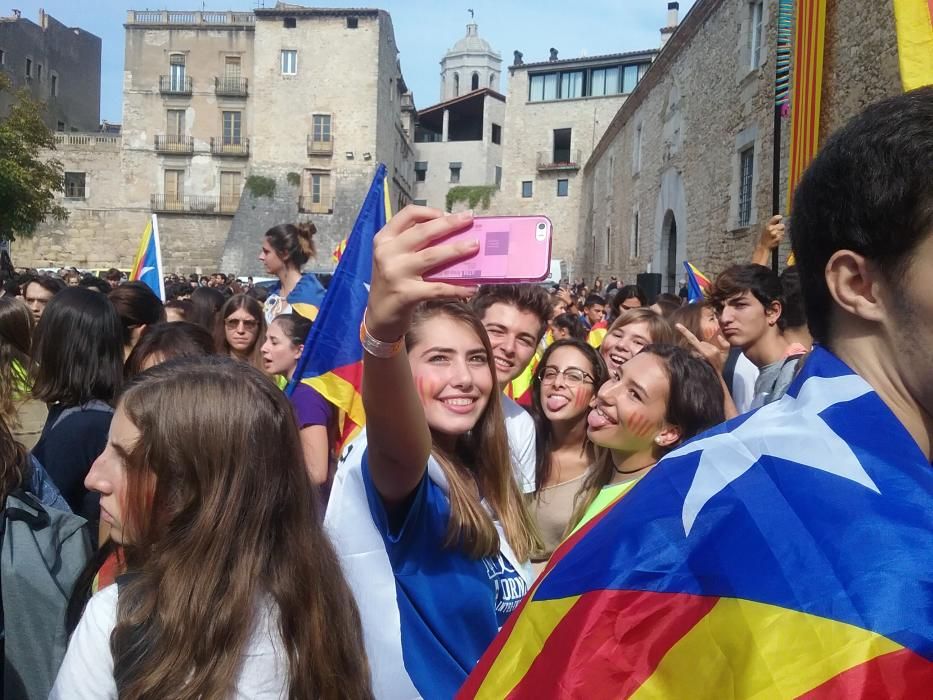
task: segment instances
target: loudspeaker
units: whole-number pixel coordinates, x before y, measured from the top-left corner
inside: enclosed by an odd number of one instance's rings
[[[662,277],[660,273],[641,273],[637,275],[636,284],[645,292],[648,301],[648,305],[654,304],[658,296],[661,292]]]

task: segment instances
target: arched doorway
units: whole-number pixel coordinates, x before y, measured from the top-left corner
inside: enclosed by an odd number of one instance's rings
[[[663,292],[676,293],[677,289],[676,285],[678,272],[677,266],[678,258],[678,243],[677,222],[673,211],[669,210],[665,213],[662,227],[661,250],[662,259],[660,271],[662,275],[661,286]]]

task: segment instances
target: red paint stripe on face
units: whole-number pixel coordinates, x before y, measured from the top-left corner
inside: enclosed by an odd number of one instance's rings
[[[652,421],[642,414],[637,412],[630,415],[625,421],[625,425],[632,434],[641,437],[648,437],[653,430]]]

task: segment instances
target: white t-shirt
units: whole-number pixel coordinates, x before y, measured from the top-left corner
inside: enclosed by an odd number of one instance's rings
[[[732,383],[732,397],[739,414],[744,414],[751,409],[755,393],[754,389],[760,370],[741,352],[736,361]]]
[[[512,399],[501,393],[501,404],[505,419],[515,478],[522,493],[530,493],[535,490],[536,458],[536,433],[534,421],[530,414]]]
[[[117,611],[118,586],[114,584],[103,589],[91,598],[71,639],[63,662],[48,700],[117,700],[117,690],[113,674],[113,660],[110,648],[110,636],[115,626]],[[251,634],[237,680],[233,697],[239,700],[255,699],[278,700],[288,698],[287,659],[281,645],[276,617],[269,606],[262,606]]]

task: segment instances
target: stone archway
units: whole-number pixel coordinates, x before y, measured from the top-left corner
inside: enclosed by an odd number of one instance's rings
[[[654,253],[652,259],[651,271],[661,273],[661,291],[677,294],[680,279],[684,277],[683,263],[687,258],[687,239],[689,231],[689,223],[683,179],[680,172],[673,168],[669,168],[661,175],[661,185],[656,205],[654,236]]]
[[[677,221],[673,212],[668,210],[665,215],[662,231],[661,251],[664,256],[661,269],[662,279],[662,292],[677,293],[676,283],[678,275],[678,261],[677,250],[678,244]]]

